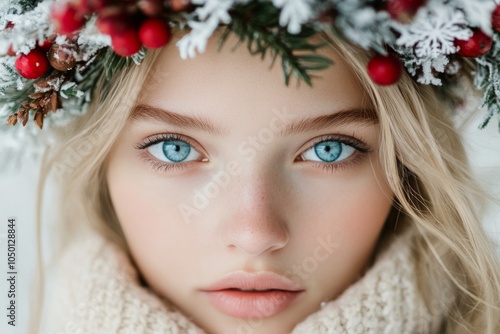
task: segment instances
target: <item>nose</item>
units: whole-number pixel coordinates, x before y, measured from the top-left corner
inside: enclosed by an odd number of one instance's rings
[[[227,208],[226,215],[219,227],[220,238],[224,246],[234,250],[238,250],[248,255],[256,256],[265,253],[270,253],[285,247],[289,239],[289,233],[286,219],[284,215],[284,205],[280,205],[284,200],[280,193],[280,188],[275,183],[267,182],[261,177],[242,177],[232,184],[231,199],[231,203]]]

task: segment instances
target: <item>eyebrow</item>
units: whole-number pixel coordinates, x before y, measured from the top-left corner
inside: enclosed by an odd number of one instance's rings
[[[354,108],[352,109],[345,109],[331,114],[314,117],[313,118],[309,117],[298,121],[288,125],[281,131],[281,136],[285,136],[314,130],[319,130],[334,126],[339,126],[354,123],[358,123],[366,125],[371,125],[378,124],[379,122],[377,114],[374,109],[362,108]]]
[[[133,108],[130,118],[132,121],[151,120],[165,123],[182,128],[204,131],[214,135],[221,136],[228,131],[224,131],[209,120],[203,117],[195,116],[189,116],[183,115],[169,111],[160,108],[142,104],[141,104]]]
[[[288,136],[294,134],[321,129],[333,126],[338,126],[353,123],[358,123],[368,125],[378,124],[379,120],[375,110],[367,108],[354,108],[339,111],[331,114],[314,117],[309,117],[287,125],[279,131],[281,136]],[[195,130],[201,130],[217,136],[222,136],[229,133],[229,130],[220,128],[209,120],[203,117],[197,116],[188,116],[165,110],[161,108],[141,104],[133,108],[130,118],[133,122],[145,120],[151,120],[172,125],[177,127]]]

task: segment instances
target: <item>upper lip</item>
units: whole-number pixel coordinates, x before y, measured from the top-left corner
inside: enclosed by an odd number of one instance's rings
[[[243,272],[234,272],[224,276],[216,282],[210,285],[201,291],[216,291],[230,289],[253,290],[263,291],[268,290],[281,290],[295,292],[299,292],[304,290],[296,283],[284,276],[271,272],[259,272],[255,273]]]

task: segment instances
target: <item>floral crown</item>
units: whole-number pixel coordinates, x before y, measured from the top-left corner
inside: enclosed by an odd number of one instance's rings
[[[492,0],[206,0],[14,0],[0,3],[0,117],[4,117],[7,125],[26,124],[31,117],[40,129],[44,122],[82,113],[91,100],[97,83],[103,76],[106,84],[122,67],[138,65],[146,55],[146,50],[159,48],[169,43],[172,29],[176,28],[188,32],[176,43],[182,58],[194,57],[197,52],[203,52],[208,39],[218,27],[224,28],[219,41],[221,46],[230,33],[236,34],[242,43],[246,43],[249,51],[263,57],[269,53],[273,61],[280,59],[285,83],[289,84],[292,75],[310,85],[315,72],[329,67],[333,61],[315,52],[327,43],[312,43],[310,37],[321,31],[331,31],[351,43],[375,53],[366,69],[373,82],[382,85],[397,83],[405,67],[418,83],[439,86],[453,82],[456,75],[472,68],[462,65],[466,57],[476,64],[471,73],[475,86],[484,92],[483,104],[488,112],[481,127],[485,126],[494,114],[500,114],[500,7]]]

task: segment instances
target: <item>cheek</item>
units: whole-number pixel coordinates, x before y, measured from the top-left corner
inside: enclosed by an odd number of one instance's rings
[[[392,204],[393,199],[390,191],[387,185],[378,183],[377,178],[369,174],[364,177],[359,178],[358,182],[349,186],[349,190],[344,191],[339,197],[343,199],[338,203],[342,213],[345,218],[340,225],[342,229],[341,234],[347,239],[351,239],[376,238],[380,229],[384,223]]]
[[[142,268],[155,267],[154,259],[161,259],[175,262],[178,257],[158,257],[158,254],[176,254],[181,250],[185,255],[189,250],[186,243],[180,241],[187,240],[194,234],[193,226],[183,221],[178,207],[192,196],[191,192],[182,190],[190,188],[185,186],[181,187],[174,182],[158,182],[158,178],[144,172],[144,162],[142,166],[130,159],[112,155],[108,168],[107,179],[112,203],[129,246],[138,266]],[[185,250],[179,249],[186,245]]]
[[[369,262],[372,256],[374,248],[392,206],[393,196],[380,170],[373,170],[371,164],[367,164],[351,176],[344,172],[343,177],[332,176],[331,180],[314,183],[309,182],[302,185],[300,195],[295,199],[297,207],[301,202],[301,210],[297,211],[297,223],[295,232],[297,249],[302,246],[302,253],[298,258],[298,267],[307,272],[317,280],[317,286],[328,287],[328,294],[331,299],[352,283]]]
[[[304,179],[303,183],[296,186],[302,191],[294,191],[298,195],[294,200],[296,207],[302,208],[304,216],[298,221],[314,221],[306,226],[311,231],[328,231],[335,234],[338,239],[346,240],[362,238],[376,238],[380,229],[385,221],[393,201],[393,195],[376,160],[371,163],[365,163],[355,170],[333,175],[329,178],[323,178],[311,181],[311,178]]]

